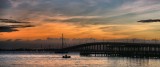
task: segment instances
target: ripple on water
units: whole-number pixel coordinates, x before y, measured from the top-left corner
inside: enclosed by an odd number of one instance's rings
[[[159,62],[160,64],[160,59],[148,59],[132,58],[115,57],[80,57],[79,54],[75,53],[77,54],[71,54],[72,56],[73,57],[68,59],[62,58],[61,59],[62,55],[63,54],[44,54],[40,53],[42,54],[1,54],[0,57],[0,67],[158,67],[160,66]]]

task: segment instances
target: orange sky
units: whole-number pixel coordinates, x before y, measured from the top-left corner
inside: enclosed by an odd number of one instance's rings
[[[49,23],[41,24],[39,26],[27,28],[18,28],[19,31],[11,32],[7,33],[9,32],[0,33],[2,34],[1,37],[3,39],[18,39],[31,40],[40,39],[53,38],[57,38],[61,37],[62,32],[66,38],[88,38],[105,39],[119,39],[136,38],[144,38],[153,39],[153,38],[146,35],[151,35],[156,33],[148,32],[145,30],[151,29],[153,28],[149,26],[151,25],[129,25],[131,26],[125,25],[90,25],[84,26],[72,24],[56,22],[53,23]],[[137,32],[139,33],[136,33]]]
[[[50,38],[54,37],[52,38],[57,38],[61,37],[62,32],[66,38],[96,38],[100,39],[107,38],[105,39],[116,38],[123,38],[128,36],[122,35],[113,35],[113,33],[111,32],[103,32],[103,31],[99,29],[99,27],[103,27],[102,25],[96,26],[91,26],[83,27],[79,26],[79,27],[74,25],[74,24],[57,23],[56,23],[48,23],[35,27],[29,28],[25,28],[17,29],[21,31],[19,31],[8,33],[2,33],[1,38],[6,39],[41,39]]]

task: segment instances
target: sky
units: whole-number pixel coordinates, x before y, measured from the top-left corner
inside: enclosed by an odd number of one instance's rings
[[[160,0],[0,0],[0,39],[3,40],[15,40],[19,39],[24,40],[35,40],[39,39],[56,38],[60,38],[62,33],[64,34],[65,38],[85,38],[106,39],[127,39],[131,38],[144,39],[153,39],[157,38],[157,40],[160,36],[160,22],[160,4]]]

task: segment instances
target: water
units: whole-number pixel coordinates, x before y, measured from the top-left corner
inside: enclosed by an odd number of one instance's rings
[[[83,57],[79,56],[79,53],[70,53],[69,55],[73,56],[71,57],[73,58],[64,59],[66,58],[61,58],[62,56],[62,54],[46,53],[38,53],[34,52],[30,53],[25,52],[19,53],[21,52],[13,52],[15,53],[9,52],[11,53],[5,52],[7,53],[3,52],[3,54],[1,51],[0,56],[0,67],[159,67],[160,65],[160,59],[146,59],[138,58],[116,57]]]

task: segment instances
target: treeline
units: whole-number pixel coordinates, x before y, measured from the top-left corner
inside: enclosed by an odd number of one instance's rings
[[[0,49],[0,51],[57,51],[61,49],[24,49],[20,48],[18,49]]]

